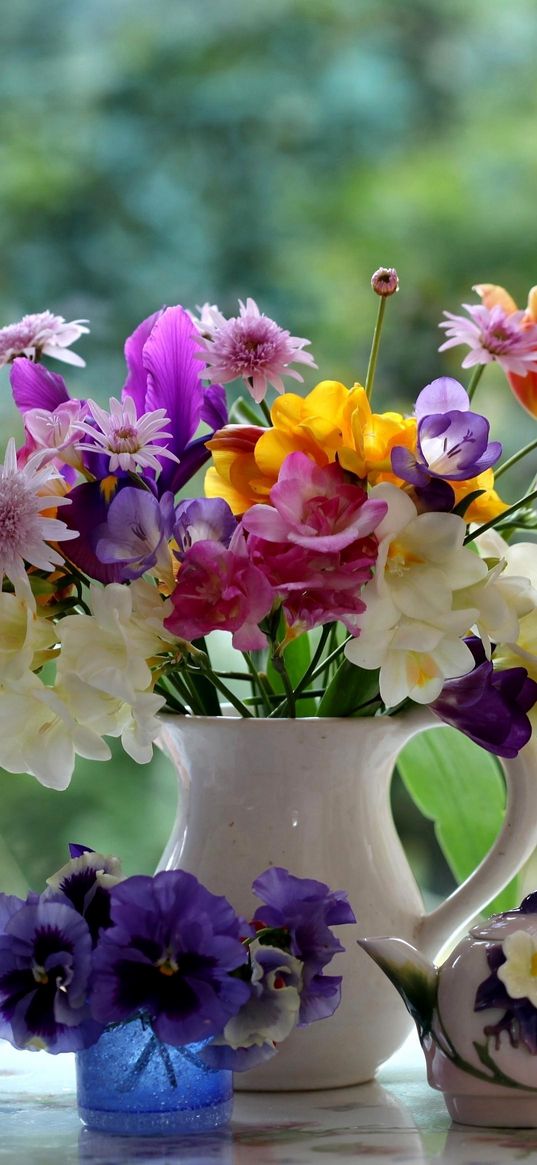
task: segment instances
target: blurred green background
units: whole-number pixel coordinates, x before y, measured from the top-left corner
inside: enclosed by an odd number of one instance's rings
[[[536,117],[535,54],[537,10],[532,0],[508,7],[498,0],[454,0],[444,6],[433,0],[250,0],[90,0],[84,5],[58,0],[19,0],[3,9],[0,93],[0,325],[47,307],[69,318],[90,318],[92,333],[77,346],[89,365],[67,376],[73,392],[105,399],[122,388],[122,340],[144,316],[163,304],[216,302],[229,314],[248,293],[292,333],[310,337],[320,374],[308,374],[306,388],[325,376],[350,382],[364,376],[376,304],[369,287],[370,273],[382,263],[398,267],[402,291],[391,301],[377,379],[377,402],[409,410],[419,388],[442,372],[457,375],[462,351],[438,357],[440,313],[474,297],[470,285],[484,280],[506,285],[521,305],[537,276],[535,261]],[[18,892],[61,865],[67,838],[122,853],[128,871],[152,869],[169,830],[176,797],[171,773],[163,760],[142,769],[118,753],[106,767],[82,763],[67,793],[45,791],[27,776],[0,775],[0,886]],[[508,454],[528,439],[529,420],[514,403],[502,374],[488,369],[476,400],[492,418]],[[431,842],[431,828],[418,821],[402,788],[395,788],[397,814],[422,883],[442,892],[450,880]],[[1,370],[0,415],[4,436],[16,426],[6,370]],[[524,486],[529,469],[505,478],[505,496],[512,501]]]

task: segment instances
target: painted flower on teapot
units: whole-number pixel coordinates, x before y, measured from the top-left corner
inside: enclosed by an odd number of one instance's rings
[[[454,1119],[472,1124],[537,1126],[537,892],[526,897],[518,909],[499,914],[473,927],[438,969],[408,943],[392,938],[371,938],[360,940],[360,944],[396,986],[416,1024],[427,1064],[429,1085],[444,1092],[447,1108]]]

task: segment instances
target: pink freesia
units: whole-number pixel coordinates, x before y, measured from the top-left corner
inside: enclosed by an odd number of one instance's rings
[[[330,553],[318,553],[289,542],[270,542],[251,534],[246,544],[251,562],[267,577],[275,595],[281,600],[288,624],[296,629],[305,630],[339,619],[353,634],[357,634],[356,616],[364,611],[365,605],[359,596],[363,584],[370,580],[377,553],[377,539],[373,536],[357,540],[343,551]]]
[[[270,611],[273,600],[273,590],[264,574],[252,564],[244,552],[242,543],[234,539],[232,548],[227,548],[217,541],[198,541],[185,553],[178,577],[176,587],[171,597],[174,611],[165,621],[166,628],[181,638],[193,640],[217,629],[233,632],[233,646],[242,651],[256,650],[266,646],[266,638],[257,625]]]
[[[32,408],[24,413],[24,423],[28,447],[34,449],[49,450],[49,457],[44,458],[42,463],[60,455],[63,462],[78,468],[82,462],[80,456],[73,447],[83,436],[83,430],[78,423],[86,418],[87,410],[86,403],[79,400],[68,400],[58,405],[53,411],[42,408]]]
[[[367,500],[367,495],[361,487],[350,483],[343,470],[335,463],[320,467],[302,452],[295,452],[286,457],[281,467],[277,483],[270,492],[271,505],[257,504],[251,507],[243,517],[243,526],[248,532],[271,542],[290,542],[321,554],[339,552],[354,542],[371,534],[386,514],[386,503]]]

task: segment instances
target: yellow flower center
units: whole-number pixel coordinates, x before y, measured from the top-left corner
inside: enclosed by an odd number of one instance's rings
[[[179,965],[169,949],[164,956],[159,960],[157,961],[155,965],[161,974],[167,977],[173,976],[179,969]]]

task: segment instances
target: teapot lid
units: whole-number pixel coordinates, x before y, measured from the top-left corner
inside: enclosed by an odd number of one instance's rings
[[[522,929],[526,929],[530,931],[537,930],[537,892],[532,892],[524,898],[519,908],[495,915],[471,928],[470,935],[478,940],[499,941],[516,931]]]

